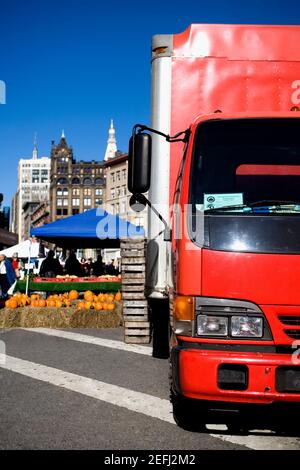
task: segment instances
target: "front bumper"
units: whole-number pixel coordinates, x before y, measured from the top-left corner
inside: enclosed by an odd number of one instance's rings
[[[181,346],[177,346],[172,349],[171,355],[172,375],[173,388],[175,393],[190,398],[202,400],[242,403],[255,403],[268,404],[276,402],[300,402],[300,392],[279,392],[276,388],[276,371],[278,367],[286,367],[295,368],[291,354],[278,354],[246,352],[232,352],[186,348]],[[237,365],[246,366],[248,371],[248,381],[246,390],[223,390],[218,385],[218,369],[221,364]]]

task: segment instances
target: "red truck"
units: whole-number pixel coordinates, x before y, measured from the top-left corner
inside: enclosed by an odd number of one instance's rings
[[[284,413],[288,422],[300,409],[300,364],[298,346],[300,338],[300,26],[224,25],[193,24],[181,34],[154,36],[152,47],[152,105],[150,126],[136,125],[130,142],[128,188],[133,194],[132,201],[149,205],[147,288],[149,305],[158,328],[165,332],[166,312],[170,311],[171,396],[175,421],[182,427],[192,429],[218,417],[234,429],[248,428],[255,413],[271,424],[277,413]]]

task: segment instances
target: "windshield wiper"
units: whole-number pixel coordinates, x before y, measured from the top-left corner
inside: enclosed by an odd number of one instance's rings
[[[249,203],[247,206],[250,207],[256,207],[265,206],[263,207],[277,206],[281,207],[282,206],[292,206],[299,205],[300,207],[300,202],[298,201],[275,200],[260,200],[262,201],[257,201]]]
[[[243,204],[239,204],[241,205],[232,205],[217,207],[218,208],[205,209],[204,212],[208,212],[210,213],[223,211],[234,210],[241,210],[244,212],[252,212],[252,208],[247,205]]]
[[[289,212],[300,212],[300,201],[289,201],[267,200],[260,200],[262,201],[257,201],[247,204],[233,205],[223,206],[215,208],[207,209],[203,212],[210,213],[226,211],[240,211],[244,213],[269,212],[278,212],[282,211]],[[298,208],[294,207],[298,205]]]

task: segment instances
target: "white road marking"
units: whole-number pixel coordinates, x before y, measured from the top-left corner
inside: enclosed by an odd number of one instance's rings
[[[23,331],[27,331],[35,333],[45,334],[45,335],[57,337],[79,342],[86,343],[109,348],[114,349],[122,350],[128,352],[151,356],[152,356],[152,351],[151,347],[141,346],[142,345],[126,344],[121,341],[105,339],[98,337],[65,331],[56,329],[42,328],[22,328]]]
[[[272,435],[271,432],[268,436],[266,435],[259,435],[261,431],[256,431],[257,435],[251,434],[251,431],[248,436],[228,435],[220,435],[210,434],[211,436],[219,438],[224,441],[248,447],[248,448],[256,450],[300,450],[300,440],[296,438],[277,436]],[[214,427],[217,428],[217,425]]]
[[[130,390],[126,388],[106,383],[67,372],[54,368],[6,355],[2,359],[0,356],[0,367],[7,370],[75,392],[97,399],[128,410],[136,412],[174,424],[171,406],[169,400],[159,398],[143,393]],[[300,444],[299,439],[286,437],[247,435],[249,436],[236,436],[216,434],[210,434],[212,437],[257,450],[293,450],[300,449]],[[223,427],[214,425],[214,429],[223,429]]]
[[[174,423],[172,415],[169,400],[163,399],[143,393],[134,391],[118,386],[102,382],[94,379],[88,378],[54,368],[6,355],[5,358],[5,364],[0,364],[1,368],[66,389],[75,392],[124,408],[172,423]]]

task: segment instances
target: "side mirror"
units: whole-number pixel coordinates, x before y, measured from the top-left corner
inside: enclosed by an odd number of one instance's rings
[[[136,212],[140,212],[144,210],[146,208],[147,204],[145,196],[144,196],[141,194],[134,194],[130,197],[129,204],[132,210]]]
[[[144,193],[148,191],[150,187],[151,161],[151,147],[152,141],[150,135],[145,133],[136,133],[134,132],[131,138],[130,137],[128,159],[128,189],[132,194],[140,193]]]

